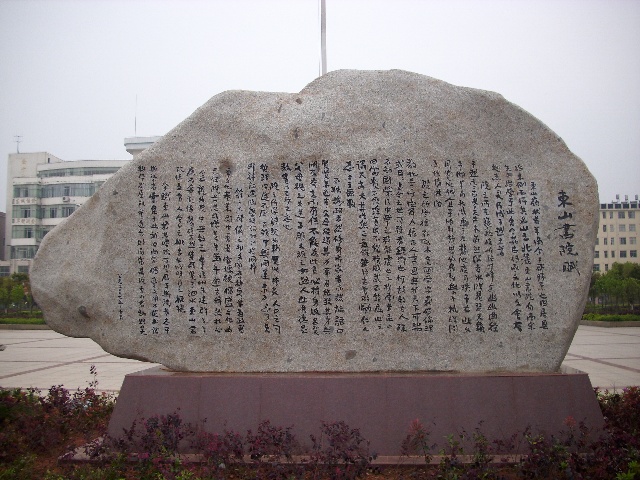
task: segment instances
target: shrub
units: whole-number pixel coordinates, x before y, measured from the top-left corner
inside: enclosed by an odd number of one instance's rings
[[[94,382],[89,388],[72,392],[56,385],[43,394],[36,390],[0,389],[0,479],[91,480],[144,479],[198,480],[232,478],[298,479],[305,478],[330,478],[349,479],[372,473],[369,445],[357,428],[351,428],[343,422],[322,423],[320,436],[311,436],[312,445],[306,458],[295,456],[304,453],[293,434],[293,427],[279,427],[265,421],[244,436],[232,431],[210,433],[194,428],[182,420],[179,411],[137,420],[119,444],[107,443],[95,450],[103,453],[99,462],[81,465],[59,464],[56,459],[68,448],[104,433],[113,405],[113,397],[95,392]],[[496,479],[501,478],[608,479],[629,480],[640,476],[640,387],[631,387],[618,392],[594,390],[605,418],[605,433],[595,441],[584,425],[568,416],[563,434],[553,436],[535,435],[530,429],[516,433],[508,439],[491,442],[477,429],[469,435],[466,431],[449,436],[439,465],[430,465],[433,447],[429,430],[418,420],[413,421],[402,445],[403,453],[409,455],[417,454],[424,458],[424,466],[388,468],[376,478]],[[496,462],[497,455],[512,452],[521,441],[529,448],[515,465]],[[190,447],[202,454],[203,463],[185,465],[181,449]],[[244,452],[249,453],[251,461],[245,463]]]
[[[243,458],[244,448],[242,436],[238,433],[225,430],[222,435],[215,433],[211,433],[201,430],[196,433],[195,439],[192,444],[192,448],[203,456],[204,462],[206,469],[210,475],[224,478],[224,473],[232,462],[242,462]]]
[[[321,436],[317,438],[311,434],[312,450],[310,460],[315,469],[314,474],[322,473],[333,479],[353,479],[364,475],[370,466],[369,443],[361,435],[359,429],[352,429],[343,421],[330,423],[322,422]]]
[[[640,321],[640,315],[626,314],[606,314],[589,313],[583,314],[582,319],[589,321],[606,321],[611,322],[634,321]]]

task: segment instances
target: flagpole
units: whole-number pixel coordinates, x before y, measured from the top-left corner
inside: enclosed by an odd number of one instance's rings
[[[327,71],[326,44],[326,4],[325,0],[321,0],[321,75],[325,75]]]

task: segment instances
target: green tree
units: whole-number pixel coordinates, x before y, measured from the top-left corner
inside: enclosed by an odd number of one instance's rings
[[[623,288],[622,280],[610,271],[598,279],[596,283],[596,287],[598,291],[602,301],[605,306],[609,304],[618,304],[621,296],[622,296]]]
[[[629,277],[622,280],[624,293],[625,298],[626,302],[630,304],[632,311],[640,298],[640,281],[632,277]]]
[[[14,284],[10,292],[10,301],[13,306],[15,306],[16,310],[17,310],[23,306],[25,297],[24,287],[19,284]]]
[[[599,272],[592,272],[589,290],[588,296],[590,304],[595,304],[596,300],[599,295],[597,284],[598,279],[603,275]]]
[[[12,280],[8,277],[0,277],[0,303],[6,314],[10,301],[10,292],[13,285]]]
[[[23,298],[20,303],[21,305],[26,303],[29,307],[31,313],[33,313],[33,308],[35,304],[32,297],[31,293],[30,284],[30,280],[28,274],[24,273],[20,273],[16,272],[9,277],[13,285],[9,289],[10,293],[14,285],[21,285],[23,289]],[[17,303],[12,300],[11,303]]]
[[[640,265],[629,262],[623,263],[614,263],[608,272],[598,275],[596,271],[592,276],[589,294],[594,298],[598,297],[604,306],[611,305],[630,305],[633,310],[635,304],[640,303]]]
[[[25,285],[24,284],[29,282],[29,278],[28,274],[15,272],[15,273],[11,274],[10,278],[13,282],[18,283]]]
[[[631,278],[640,281],[640,264],[629,262],[625,262],[627,263],[622,264],[622,275],[624,279]]]

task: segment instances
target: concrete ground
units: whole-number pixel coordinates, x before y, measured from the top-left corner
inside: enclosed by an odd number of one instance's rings
[[[66,337],[50,330],[4,330],[0,331],[0,344],[5,347],[0,353],[0,388],[29,387],[47,389],[54,385],[62,385],[70,390],[83,389],[94,379],[89,370],[93,364],[97,371],[98,391],[118,392],[126,374],[155,366],[154,364],[112,356],[90,339],[79,339]],[[640,327],[607,328],[587,326],[580,326],[570,348],[563,365],[587,372],[593,386],[611,390],[640,385]]]

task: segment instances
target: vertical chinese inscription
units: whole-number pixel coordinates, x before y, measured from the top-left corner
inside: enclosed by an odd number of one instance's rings
[[[185,169],[178,165],[175,172],[175,214],[174,218],[175,224],[175,238],[173,242],[174,248],[174,282],[175,286],[174,311],[177,318],[181,318],[186,312],[186,307],[184,291],[184,254],[185,240],[183,235],[185,206],[183,187]]]
[[[362,331],[369,331],[371,327],[370,323],[371,307],[371,286],[369,281],[370,273],[370,259],[371,253],[370,249],[369,228],[369,212],[367,199],[368,195],[367,167],[366,160],[361,160],[356,163],[355,168],[349,161],[347,165],[350,169],[350,173],[355,173],[356,181],[356,198],[358,225],[358,229],[360,240],[360,260],[361,290],[360,300],[358,308]]]
[[[208,331],[218,334],[223,333],[222,294],[222,246],[220,212],[221,202],[220,177],[220,173],[218,169],[214,167],[210,174],[209,207],[210,205],[209,225],[210,229],[209,232],[210,242],[208,242],[210,267],[210,283],[209,281],[211,299],[210,306],[210,318],[209,322],[212,327]]]
[[[259,253],[260,261],[260,301],[265,333],[281,334],[279,293],[280,271],[280,245],[279,241],[280,225],[278,206],[279,184],[276,176],[272,174],[267,164],[260,164],[259,169],[260,198],[258,212],[258,216],[260,220],[260,237],[261,241]]]
[[[433,193],[432,191],[433,183],[431,179],[422,179],[420,189],[419,218],[420,220],[418,224],[419,234],[418,241],[420,256],[423,260],[419,280],[420,279],[422,303],[421,308],[424,321],[424,332],[433,332],[434,325],[433,314],[433,264],[431,244],[430,223]]]
[[[140,165],[138,168],[138,188],[137,197],[138,201],[137,218],[138,235],[137,242],[137,279],[138,283],[137,288],[137,309],[138,327],[140,335],[147,335],[147,323],[146,300],[145,296],[146,290],[146,274],[145,270],[146,266],[145,258],[146,248],[146,240],[145,223],[146,213],[145,208],[146,204],[145,199],[145,190],[146,170],[145,166]]]
[[[311,287],[309,271],[309,260],[307,252],[307,229],[305,223],[306,212],[305,197],[305,178],[302,170],[303,166],[299,161],[294,164],[294,181],[295,209],[294,214],[296,229],[296,235],[295,239],[296,249],[295,253],[297,261],[296,267],[299,274],[298,279],[298,317],[299,331],[303,334],[307,334],[309,330],[310,289]]]
[[[473,325],[476,331],[482,333],[486,332],[487,326],[484,309],[485,279],[483,252],[484,247],[481,239],[483,235],[481,228],[481,218],[483,218],[481,213],[482,203],[480,195],[480,187],[476,162],[472,159],[469,172],[469,181],[471,188],[471,209],[470,213],[471,217],[470,227],[471,247],[471,268],[472,288],[471,293],[473,297],[472,318]]]
[[[447,255],[447,269],[449,302],[448,309],[448,325],[449,333],[457,333],[460,327],[458,303],[459,288],[458,262],[456,248],[457,244],[457,240],[455,224],[455,214],[458,201],[456,197],[456,186],[454,176],[451,165],[451,160],[447,159],[444,163],[444,190],[446,214],[445,215]]]
[[[384,321],[382,305],[382,281],[381,274],[382,270],[381,217],[381,173],[378,159],[371,159],[369,162],[369,179],[371,196],[370,209],[371,214],[370,227],[371,235],[370,239],[371,257],[370,263],[372,276],[371,288],[372,328],[379,330],[383,328]]]
[[[536,263],[536,281],[538,289],[538,316],[540,320],[540,329],[548,329],[547,306],[548,299],[545,287],[546,276],[545,272],[544,251],[544,243],[542,239],[540,215],[541,215],[538,188],[536,182],[532,181],[529,183],[530,195],[531,219],[533,227],[533,233],[532,235],[534,248],[533,251],[534,260]]]
[[[148,275],[151,291],[151,303],[150,307],[151,325],[151,330],[152,334],[156,335],[160,333],[160,313],[159,278],[160,273],[158,260],[159,254],[158,200],[159,196],[157,192],[157,166],[151,165],[149,171],[150,191],[148,197],[149,203],[148,220],[149,236],[148,240],[149,246],[149,256]]]
[[[197,209],[194,213],[196,232],[195,234],[196,238],[195,256],[197,257],[196,269],[197,300],[196,333],[201,334],[205,334],[207,330],[207,326],[209,310],[208,271],[208,266],[209,256],[208,252],[209,238],[209,231],[207,227],[208,214],[207,210],[206,193],[206,177],[207,173],[203,170],[197,171],[197,184],[196,193]]]
[[[241,334],[245,332],[246,325],[246,321],[244,317],[244,276],[243,271],[245,266],[244,239],[244,232],[243,228],[244,222],[244,189],[243,185],[239,185],[234,188],[230,186],[231,171],[228,169],[226,173],[225,188],[229,185],[229,190],[233,189],[233,194],[235,201],[235,209],[233,209],[231,214],[233,232],[236,234],[232,237],[234,243],[225,244],[225,248],[230,247],[224,251],[230,255],[233,264],[230,281],[233,286],[231,294],[232,296],[232,305],[235,304],[235,311],[231,313],[231,320],[228,326],[233,322],[233,316],[235,313],[237,332]]]
[[[333,322],[334,332],[338,334],[344,333],[346,323],[345,316],[345,312],[343,278],[344,273],[343,264],[343,243],[345,240],[343,236],[343,220],[345,211],[344,207],[345,203],[343,198],[340,178],[334,174],[331,183],[331,209],[333,229],[333,281],[334,302],[333,309],[334,318]]]
[[[333,317],[332,313],[333,303],[332,289],[331,240],[330,203],[331,194],[329,165],[327,160],[321,160],[321,175],[322,183],[321,194],[322,200],[321,204],[322,212],[320,250],[320,256],[322,280],[322,334],[329,334],[333,332],[334,328],[332,319]]]
[[[466,180],[467,174],[462,163],[459,159],[456,163],[455,171],[457,194],[457,221],[460,234],[457,250],[460,280],[461,280],[460,287],[461,304],[459,313],[461,322],[461,326],[466,334],[472,332],[471,305],[471,300],[470,293],[471,289],[469,267],[469,248],[468,243],[470,223],[467,208],[467,187]]]
[[[118,315],[118,319],[121,323],[124,317],[123,304],[124,306],[123,285],[123,279],[122,274],[117,274],[117,293]]]
[[[319,212],[319,164],[317,160],[314,160],[309,163],[309,197],[307,201],[308,211],[308,234],[309,256],[308,260],[309,270],[310,311],[311,325],[312,333],[319,336],[320,330],[321,315],[320,308],[320,285],[321,283],[319,265],[319,232],[320,228],[318,210]]]
[[[559,252],[563,258],[562,269],[563,272],[580,274],[578,266],[578,253],[573,242],[576,224],[574,218],[574,211],[573,204],[568,194],[563,190],[557,193],[558,204],[557,206],[559,213],[558,217],[559,225],[558,229],[560,233],[561,242]]]
[[[171,250],[171,244],[169,228],[170,222],[169,204],[171,201],[171,192],[169,184],[164,180],[161,185],[160,196],[160,200],[161,212],[160,216],[161,254],[162,263],[161,268],[161,287],[162,291],[161,300],[161,315],[162,327],[165,333],[169,333],[171,317],[171,307],[172,303],[171,296],[171,282],[170,277],[171,269],[170,260],[172,255]]]
[[[187,301],[188,323],[188,328],[191,335],[197,334],[197,304],[198,290],[196,278],[196,232],[195,211],[194,207],[195,201],[195,171],[193,167],[188,167],[186,174],[186,200],[185,205],[186,231],[187,239],[186,243],[187,261]]]

